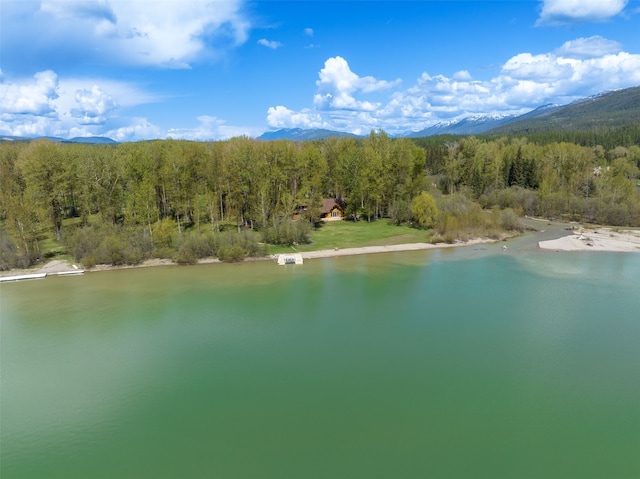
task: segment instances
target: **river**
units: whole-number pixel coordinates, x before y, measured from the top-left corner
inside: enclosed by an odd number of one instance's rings
[[[531,235],[511,242],[505,251],[499,244],[450,249],[309,260],[299,266],[262,262],[121,270],[0,285],[0,477],[9,478],[485,478],[640,478],[640,254],[606,253],[560,253],[538,250]]]

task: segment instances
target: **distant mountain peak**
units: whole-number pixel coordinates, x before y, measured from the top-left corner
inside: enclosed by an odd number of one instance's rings
[[[0,141],[25,141],[25,142],[41,140],[48,140],[53,142],[64,143],[100,144],[116,144],[119,143],[110,138],[98,136],[90,137],[75,137],[70,139],[66,139],[57,137],[44,136],[38,137],[22,137],[5,135],[5,136],[0,137]]]
[[[258,140],[269,141],[281,140],[304,141],[309,141],[334,137],[347,137],[360,138],[360,136],[345,132],[336,131],[325,129],[313,129],[291,128],[285,128],[277,130],[266,132],[257,138]]]
[[[601,93],[577,100],[564,106],[552,105],[544,105],[488,132],[493,135],[509,134],[540,133],[552,131],[590,131],[608,129],[616,129],[637,123],[640,113],[640,87],[633,87]]]
[[[118,143],[111,138],[105,137],[95,136],[93,137],[75,137],[67,141],[74,143],[100,144],[113,144]]]

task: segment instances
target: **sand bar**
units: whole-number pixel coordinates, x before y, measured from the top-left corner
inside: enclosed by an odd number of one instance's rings
[[[573,234],[557,239],[539,242],[539,248],[558,251],[597,251],[620,252],[640,252],[640,230],[614,230],[607,228],[587,229],[589,228],[578,228]]]

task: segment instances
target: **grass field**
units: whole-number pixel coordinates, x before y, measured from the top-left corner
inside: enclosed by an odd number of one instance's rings
[[[323,223],[314,230],[311,235],[312,244],[288,247],[269,245],[268,250],[269,254],[297,251],[313,251],[338,248],[342,249],[352,247],[392,245],[410,243],[429,242],[431,238],[431,231],[420,230],[406,225],[396,226],[386,219],[382,219],[374,222],[360,221],[356,222],[350,221],[338,221]]]

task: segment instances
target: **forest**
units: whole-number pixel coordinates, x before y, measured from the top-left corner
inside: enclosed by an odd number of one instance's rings
[[[432,229],[438,238],[447,240],[517,228],[517,216],[530,215],[618,226],[640,226],[640,148],[637,144],[587,141],[583,144],[516,137],[433,137],[426,139],[391,138],[380,130],[363,139],[335,138],[297,143],[285,140],[265,142],[242,137],[212,142],[162,140],[112,145],[64,144],[45,140],[0,143],[0,269],[30,266],[46,253],[41,243],[48,237],[84,265],[136,263],[151,257],[168,257],[180,262],[191,262],[208,255],[230,260],[265,254],[265,243],[288,244],[305,242],[319,219],[323,198],[344,198],[348,217],[354,220],[375,221],[384,218],[394,223]]]

